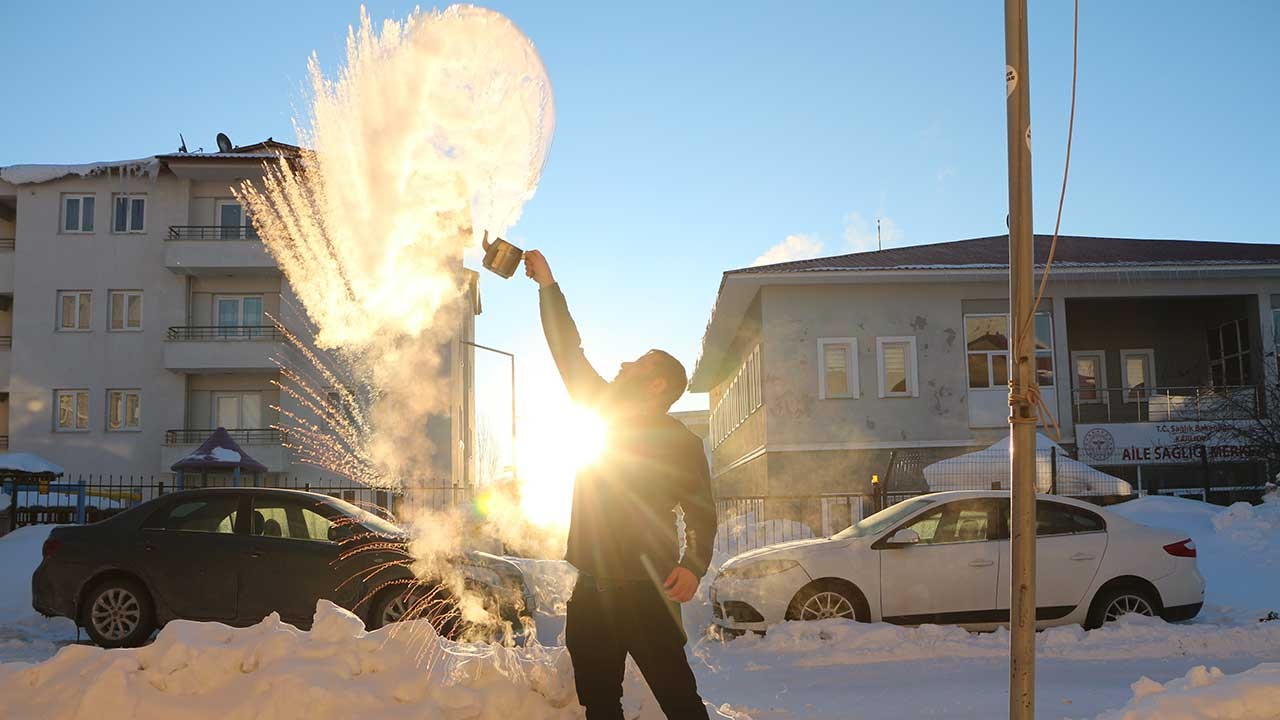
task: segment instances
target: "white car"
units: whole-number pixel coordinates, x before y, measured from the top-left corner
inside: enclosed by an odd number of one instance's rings
[[[715,623],[732,632],[759,631],[784,620],[812,620],[838,617],[903,624],[957,624],[973,630],[990,630],[1008,624],[1010,603],[1009,493],[997,491],[954,491],[924,495],[893,505],[832,536],[775,545],[738,555],[725,563],[711,589]],[[1198,570],[1194,543],[1186,536],[1141,525],[1084,502],[1044,494],[1037,499],[1037,573],[1036,596],[1038,627],[1076,623],[1092,629],[1127,613],[1159,616],[1171,622],[1193,618],[1203,606],[1204,582]]]

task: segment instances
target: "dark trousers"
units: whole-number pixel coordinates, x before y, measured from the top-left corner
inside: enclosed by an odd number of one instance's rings
[[[667,600],[650,581],[607,582],[580,575],[567,608],[565,639],[572,663],[579,702],[586,710],[587,720],[623,720],[621,705],[626,656],[631,655],[668,720],[706,720],[708,716],[683,648],[687,639],[680,622],[679,605]]]

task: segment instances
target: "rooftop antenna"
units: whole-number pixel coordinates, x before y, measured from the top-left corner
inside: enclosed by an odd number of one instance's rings
[[[220,152],[227,153],[233,151],[234,147],[228,136],[224,133],[219,132],[216,137],[216,141]]]
[[[189,152],[186,145],[185,140],[181,132],[180,134],[180,141],[181,143],[178,152],[183,153],[187,153]]]
[[[880,218],[877,218],[877,242],[878,250],[882,250],[881,233],[881,223]]]

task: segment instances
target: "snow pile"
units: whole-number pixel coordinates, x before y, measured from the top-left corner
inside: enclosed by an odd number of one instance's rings
[[[788,622],[772,627],[764,638],[749,634],[726,644],[724,654],[749,656],[758,662],[766,658],[788,665],[804,667],[958,658],[1008,658],[1009,634],[1004,628],[991,633],[970,633],[957,626],[926,625],[910,627],[881,623],[867,624],[841,619],[804,622]],[[1121,660],[1186,656],[1201,658],[1229,657],[1243,653],[1266,654],[1280,647],[1280,622],[1230,626],[1208,625],[1172,625],[1156,618],[1129,616],[1088,633],[1077,625],[1050,628],[1037,634],[1037,657],[1070,660]]]
[[[1241,502],[1225,508],[1193,500],[1164,496],[1148,496],[1107,508],[1112,512],[1145,525],[1176,530],[1191,537],[1197,546],[1198,567],[1206,582],[1206,608],[1200,619],[1247,621],[1257,620],[1273,610],[1280,610],[1280,501],[1270,494],[1267,501],[1257,507]]]
[[[1097,716],[1099,720],[1259,720],[1280,718],[1280,663],[1264,663],[1244,672],[1229,676],[1216,667],[1197,666],[1188,671],[1184,677],[1162,684],[1145,677],[1132,684],[1133,698],[1124,708]]]
[[[48,658],[55,650],[57,645],[69,642],[75,638],[76,630],[71,620],[63,618],[45,618],[34,611],[31,604],[31,577],[41,560],[41,547],[54,525],[38,525],[20,528],[0,538],[0,577],[6,578],[6,582],[0,584],[0,661],[26,661]]]
[[[366,634],[358,617],[326,601],[318,603],[313,630],[306,633],[280,621],[274,614],[256,626],[238,629],[216,623],[172,622],[150,646],[134,650],[105,651],[87,646],[68,646],[47,662],[32,666],[10,665],[0,667],[0,683],[10,716],[80,718],[99,720],[185,717],[194,720],[233,717],[267,720],[373,717],[424,717],[489,719],[574,717],[577,711],[568,656],[563,650],[535,649],[519,653],[498,646],[456,645],[440,640],[423,621]]]
[[[118,175],[122,177],[146,177],[154,181],[160,170],[160,161],[155,156],[130,160],[97,162],[81,164],[25,164],[0,167],[0,180],[12,184],[32,184],[48,182],[70,176],[90,177],[102,175]]]

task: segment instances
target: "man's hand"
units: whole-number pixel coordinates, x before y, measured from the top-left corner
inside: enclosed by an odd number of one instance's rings
[[[698,587],[699,581],[692,571],[682,566],[678,566],[672,570],[664,584],[664,588],[667,598],[681,603],[687,602],[692,598]]]
[[[526,251],[523,256],[526,276],[534,280],[541,288],[553,285],[555,281],[546,259],[540,251],[535,249]]]

